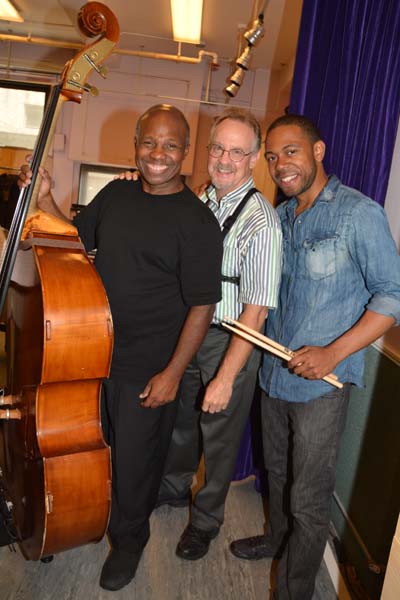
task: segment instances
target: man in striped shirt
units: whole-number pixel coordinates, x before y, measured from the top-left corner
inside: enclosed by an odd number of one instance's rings
[[[181,384],[178,413],[157,505],[187,506],[191,499],[191,485],[203,451],[205,467],[205,483],[196,495],[192,505],[191,520],[182,535],[176,550],[177,556],[190,560],[199,559],[207,553],[211,541],[218,533],[224,518],[224,506],[244,428],[252,402],[260,357],[259,352],[249,343],[223,329],[220,324],[226,315],[256,330],[262,329],[269,309],[276,308],[281,267],[281,232],[279,220],[273,208],[254,187],[252,171],[258,159],[261,142],[260,126],[252,114],[238,109],[230,109],[216,119],[210,133],[208,168],[212,183],[200,199],[210,207],[220,224],[224,238],[224,250],[222,272],[222,300],[217,304],[210,329],[201,347],[187,368]],[[245,206],[238,208],[246,196]],[[232,222],[233,215],[237,209],[236,219]]]

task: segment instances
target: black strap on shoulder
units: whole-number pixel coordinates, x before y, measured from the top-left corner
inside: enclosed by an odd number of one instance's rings
[[[250,188],[234,211],[224,222],[222,226],[222,235],[223,241],[226,236],[236,221],[240,213],[246,204],[249,199],[254,193],[258,192],[257,188],[254,187]]]
[[[257,188],[253,187],[250,188],[232,214],[227,218],[223,224],[222,229],[222,239],[224,240],[226,236],[236,221],[240,213],[243,209],[249,199],[254,193],[258,192]],[[227,276],[222,274],[220,279],[224,282],[228,282],[236,285],[240,284],[240,276]]]

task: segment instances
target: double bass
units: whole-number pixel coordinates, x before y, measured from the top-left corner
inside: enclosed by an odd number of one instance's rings
[[[37,560],[102,538],[107,528],[111,501],[111,478],[110,453],[102,434],[100,412],[101,381],[108,375],[113,343],[113,326],[108,301],[101,281],[85,251],[74,227],[43,214],[35,208],[39,166],[48,149],[57,116],[64,101],[80,102],[83,93],[91,88],[85,81],[93,70],[104,76],[103,60],[111,53],[119,37],[119,27],[113,13],[101,2],[89,2],[79,11],[78,20],[81,31],[88,37],[98,38],[65,66],[61,83],[52,89],[31,164],[33,175],[31,186],[21,192],[3,253],[0,277],[0,305],[6,329],[7,388],[0,396],[0,475],[1,506],[7,510],[6,518],[25,559]]]

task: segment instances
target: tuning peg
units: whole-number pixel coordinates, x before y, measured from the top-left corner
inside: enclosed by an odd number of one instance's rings
[[[86,83],[83,87],[84,90],[89,92],[90,95],[94,97],[96,97],[99,95],[99,91],[97,87],[87,84]]]
[[[85,53],[84,58],[88,61],[91,66],[101,77],[106,78],[108,71],[107,67],[106,67],[102,65],[98,66],[92,59],[89,55]]]
[[[105,79],[108,73],[108,68],[105,66],[103,65],[99,67],[98,72],[101,76],[102,77]]]
[[[81,90],[82,90],[86,91],[90,93],[90,95],[95,97],[99,95],[99,91],[98,88],[87,83],[84,85],[82,85],[76,81],[69,79],[67,83],[76,87]]]

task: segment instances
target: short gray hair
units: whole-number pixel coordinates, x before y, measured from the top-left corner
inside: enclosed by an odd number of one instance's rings
[[[257,152],[261,146],[261,130],[259,122],[253,114],[247,110],[233,107],[225,110],[220,116],[216,117],[210,131],[210,142],[212,142],[216,128],[219,124],[228,119],[241,122],[249,126],[253,131],[256,141],[254,152]]]

